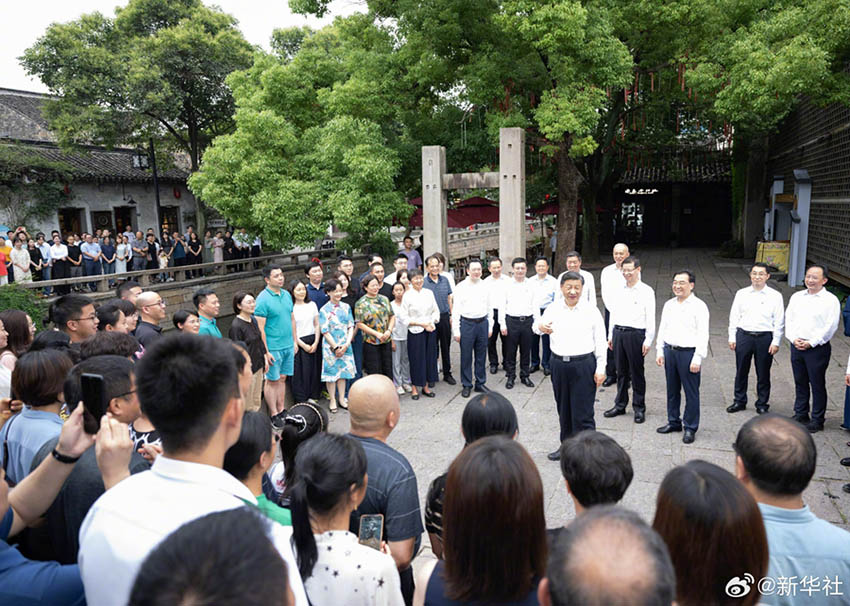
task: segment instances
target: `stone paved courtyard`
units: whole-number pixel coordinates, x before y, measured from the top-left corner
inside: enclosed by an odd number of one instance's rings
[[[663,304],[671,295],[672,271],[688,267],[696,273],[695,294],[705,301],[711,312],[709,357],[703,362],[700,427],[693,445],[683,445],[680,433],[661,435],[654,430],[667,422],[664,372],[654,364],[654,346],[647,358],[647,404],[646,423],[635,425],[631,413],[611,419],[604,418],[601,413],[612,405],[616,386],[597,390],[595,409],[597,429],[615,438],[630,454],[636,475],[621,504],[638,511],[650,524],[654,515],[656,494],[663,477],[672,468],[693,459],[704,459],[734,472],[734,454],[731,445],[740,426],[754,414],[755,376],[752,370],[748,409],[732,415],[724,411],[732,402],[735,359],[727,344],[728,313],[736,290],[749,284],[749,261],[719,258],[709,249],[650,250],[641,254],[643,281],[656,289],[658,322]],[[431,479],[444,472],[463,445],[459,423],[466,400],[460,396],[461,384],[453,387],[439,381],[435,388],[436,398],[412,401],[408,395],[401,398],[401,420],[388,443],[408,457],[417,475],[422,508]],[[839,464],[840,458],[850,455],[850,433],[840,430],[844,393],[844,375],[850,348],[850,339],[843,336],[843,322],[832,341],[832,359],[827,373],[828,401],[825,430],[814,436],[819,453],[815,476],[805,495],[806,502],[817,516],[850,530],[850,495],[841,491],[841,485],[850,481],[850,472]],[[517,409],[520,430],[518,438],[534,459],[542,476],[546,498],[546,515],[548,527],[566,524],[576,515],[561,478],[559,464],[548,461],[545,455],[557,447],[558,427],[551,382],[540,372],[531,375],[536,387],[529,389],[518,382],[513,390],[504,389],[504,373],[488,376],[487,386],[507,396]],[[784,337],[772,373],[771,411],[788,416],[792,413],[794,388],[788,344]],[[331,418],[330,431],[348,431],[348,414],[342,411]],[[459,345],[452,343],[453,372],[459,381]],[[785,282],[769,282],[781,291],[786,304],[793,291]],[[594,274],[599,286],[599,273],[608,261],[583,266]],[[422,540],[427,552],[427,533]]]

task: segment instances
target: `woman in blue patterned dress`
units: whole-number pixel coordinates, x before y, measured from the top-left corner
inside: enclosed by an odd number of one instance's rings
[[[354,317],[349,305],[341,301],[346,292],[338,280],[332,279],[325,282],[324,290],[331,299],[319,311],[319,322],[322,335],[322,369],[321,380],[327,383],[327,390],[330,397],[330,412],[337,412],[337,390],[339,393],[339,404],[344,410],[348,408],[345,393],[346,379],[353,379],[356,371],[351,343],[354,331]]]

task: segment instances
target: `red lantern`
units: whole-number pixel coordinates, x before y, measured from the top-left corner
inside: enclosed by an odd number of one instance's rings
[[[180,199],[181,195],[181,191],[176,187],[174,187],[173,190],[173,194],[176,199]]]

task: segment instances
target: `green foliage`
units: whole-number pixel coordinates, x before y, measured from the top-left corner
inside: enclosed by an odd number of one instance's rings
[[[11,309],[15,309],[20,310],[28,314],[33,321],[38,331],[44,329],[48,306],[46,301],[38,296],[36,290],[25,288],[13,283],[0,287],[0,311]]]
[[[65,163],[49,160],[23,146],[13,145],[1,145],[0,150],[0,206],[10,223],[17,225],[24,225],[34,221],[43,220],[71,198],[64,190],[65,184],[70,180],[72,171],[70,166]]]

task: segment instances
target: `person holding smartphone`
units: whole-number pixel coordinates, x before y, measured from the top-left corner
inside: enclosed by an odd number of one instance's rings
[[[349,531],[350,515],[363,500],[366,494],[367,457],[359,441],[349,436],[320,433],[301,445],[295,459],[295,482],[291,495],[293,535],[299,571],[312,606],[335,606],[342,603],[351,606],[404,605],[398,571],[385,542],[380,551],[359,543],[356,535]]]

